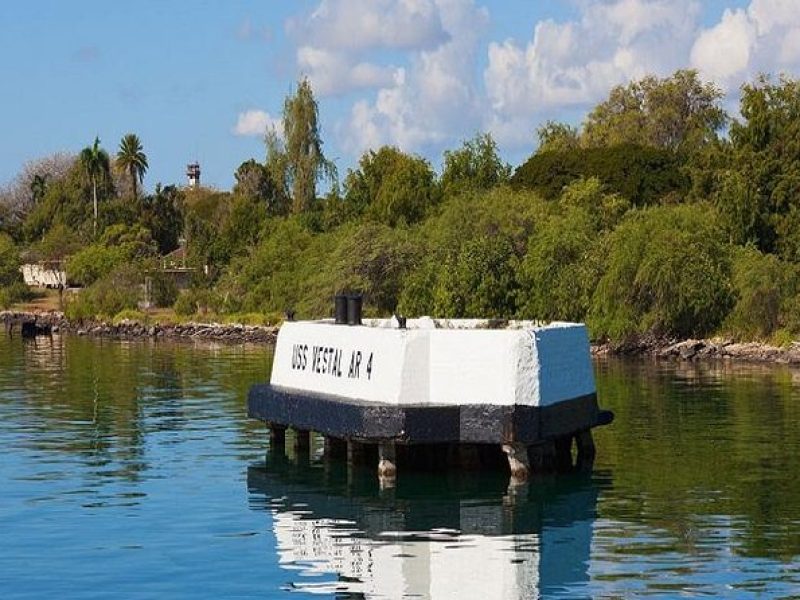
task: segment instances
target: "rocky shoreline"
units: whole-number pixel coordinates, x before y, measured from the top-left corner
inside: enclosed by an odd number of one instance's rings
[[[778,347],[758,342],[736,342],[732,340],[719,338],[678,340],[646,337],[620,344],[606,343],[592,345],[592,354],[597,357],[612,356],[637,356],[668,360],[687,361],[706,361],[715,360],[740,362],[800,365],[800,342],[795,342],[787,347]]]
[[[70,322],[61,312],[30,313],[3,311],[0,315],[0,320],[4,325],[5,330],[13,335],[21,333],[22,323],[32,323],[39,332],[66,333],[83,336],[130,340],[143,339],[200,340],[234,343],[248,343],[267,344],[276,342],[278,326],[256,326],[237,324],[203,323],[192,322],[176,324],[144,324],[137,321],[125,320],[115,323],[99,321]]]
[[[266,344],[275,343],[279,326],[254,326],[248,325],[192,322],[177,324],[144,324],[137,321],[124,320],[114,324],[102,321],[70,322],[61,312],[43,312],[39,313],[0,311],[0,321],[11,334],[20,333],[21,323],[33,323],[40,331],[61,332],[82,336],[132,340],[139,339],[200,340],[233,343],[245,343]],[[704,361],[713,360],[800,365],[800,342],[796,342],[788,347],[779,347],[757,342],[742,343],[720,338],[679,340],[653,337],[642,337],[622,343],[596,343],[591,346],[592,355],[596,357],[633,356],[682,361]]]

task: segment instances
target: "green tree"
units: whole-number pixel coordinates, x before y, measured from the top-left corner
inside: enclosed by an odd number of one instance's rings
[[[485,190],[508,181],[511,173],[511,167],[502,161],[498,154],[497,145],[490,133],[479,134],[473,138],[464,142],[460,149],[444,151],[444,165],[441,182],[445,195],[456,193],[467,190]]]
[[[351,218],[366,214],[374,220],[392,226],[402,222],[408,224],[415,223],[423,218],[430,205],[436,202],[437,196],[433,171],[427,161],[422,158],[405,153],[391,146],[384,146],[376,150],[369,150],[362,155],[356,170],[348,172],[344,182],[345,193],[342,209],[346,214],[346,218]]]
[[[567,209],[580,209],[588,215],[594,228],[598,231],[611,230],[616,226],[631,206],[626,199],[617,194],[609,194],[605,186],[597,177],[586,179],[578,179],[565,187],[560,199],[560,204]]]
[[[291,191],[293,213],[298,214],[309,209],[316,198],[316,183],[322,179],[336,180],[336,169],[334,164],[326,159],[322,151],[322,142],[319,130],[319,118],[318,107],[308,78],[299,82],[295,94],[285,99],[282,118],[283,124],[283,141],[274,128],[268,132],[265,140],[267,148],[267,168],[274,181],[283,183],[283,190]]]
[[[93,200],[93,230],[95,237],[97,233],[98,203],[97,191],[98,181],[108,179],[110,170],[110,160],[107,152],[100,147],[100,142],[99,137],[96,137],[92,146],[84,148],[79,155],[79,161],[86,174],[90,180],[92,186]]]
[[[285,214],[288,210],[286,199],[281,190],[274,184],[269,168],[253,159],[249,159],[241,164],[234,175],[236,182],[233,189],[234,195],[247,197],[265,204],[268,212],[272,215]]]
[[[67,262],[67,272],[70,279],[84,286],[90,285],[125,265],[139,265],[148,259],[154,258],[156,254],[156,246],[152,239],[148,230],[139,224],[132,227],[119,224],[107,228],[98,242],[85,247],[70,256]]]
[[[717,171],[716,187],[713,197],[722,214],[727,217],[732,239],[740,243],[753,242],[761,252],[775,252],[787,260],[800,261],[800,207],[797,200],[800,196],[800,81],[785,77],[775,81],[767,76],[762,76],[754,82],[743,86],[740,104],[742,119],[733,121],[730,130],[731,146],[725,159],[727,164]]]
[[[384,177],[367,213],[380,222],[393,226],[400,224],[412,224],[421,220],[430,206],[437,202],[437,193],[434,173],[428,163],[424,159],[399,153],[389,172]]]
[[[518,286],[516,279],[517,261],[511,240],[500,236],[474,238],[464,243],[458,251],[447,258],[439,275],[433,291],[434,311],[435,316],[451,318],[512,318],[516,313],[516,295]]]
[[[184,229],[184,201],[183,192],[175,186],[171,185],[163,187],[157,183],[155,194],[144,197],[142,204],[141,223],[149,230],[153,239],[157,243],[159,252],[163,256],[179,247],[179,239]]]
[[[582,148],[566,152],[557,151],[537,152],[518,168],[511,180],[511,186],[520,189],[531,189],[552,200],[559,198],[566,187],[580,179],[597,178],[610,193],[618,194],[635,205],[655,204],[667,196],[683,197],[688,191],[690,182],[683,168],[684,161],[674,151],[658,148],[626,144],[604,148]]]
[[[724,329],[735,336],[747,340],[768,338],[781,324],[785,304],[793,289],[791,268],[776,257],[768,254],[763,254],[753,247],[749,246],[744,248],[737,248],[733,255],[731,283],[735,302],[732,310],[724,322]]]
[[[400,223],[411,224],[421,220],[430,206],[436,202],[438,198],[434,173],[427,161],[419,157],[407,154],[394,147],[385,146],[375,151],[371,150],[362,155],[358,169],[349,172],[344,183],[345,191],[343,209],[351,218],[364,214],[379,222],[394,226]]]
[[[29,251],[33,259],[45,261],[60,261],[79,250],[82,246],[82,242],[78,235],[69,227],[62,223],[57,223],[47,230],[41,239],[29,247]]]
[[[47,182],[48,176],[47,172],[42,174],[35,174],[32,179],[30,184],[31,200],[33,205],[37,204],[44,196],[47,189]]]
[[[717,139],[719,130],[727,123],[727,116],[720,104],[723,97],[722,91],[712,83],[701,81],[696,70],[679,70],[669,77],[663,79],[650,75],[626,85],[613,88],[608,99],[597,106],[590,112],[584,124],[581,140],[583,145],[608,147],[623,144],[633,144],[656,147],[676,151],[693,151]]]
[[[0,234],[0,287],[8,286],[16,282],[20,279],[20,274],[19,270],[20,264],[20,260],[18,250],[10,237],[4,234]]]
[[[142,183],[145,174],[148,168],[148,161],[138,136],[132,133],[127,133],[121,140],[119,149],[116,158],[116,163],[118,167],[129,174],[131,180],[134,198],[137,198],[137,184]]]
[[[537,129],[537,134],[539,141],[537,152],[565,152],[574,150],[578,148],[580,144],[580,137],[577,128],[564,123],[549,120]]]
[[[605,270],[593,296],[590,323],[594,335],[619,339],[631,334],[653,333],[683,337],[708,334],[720,325],[731,307],[729,249],[714,210],[703,204],[653,207],[630,212],[610,237]]]
[[[93,194],[93,188],[83,165],[76,160],[69,171],[62,177],[49,179],[42,198],[25,214],[21,229],[27,242],[36,242],[52,227],[57,224],[63,224],[77,233],[86,233],[90,238],[93,224],[92,213],[92,203],[85,200]],[[97,181],[97,197],[107,196],[110,191],[110,178]]]
[[[584,321],[591,304],[592,295],[602,272],[602,261],[598,250],[604,248],[604,238],[599,234],[595,220],[586,210],[571,206],[564,214],[554,215],[542,223],[528,244],[528,250],[519,267],[518,278],[520,287],[518,303],[518,313],[521,318],[578,321]]]

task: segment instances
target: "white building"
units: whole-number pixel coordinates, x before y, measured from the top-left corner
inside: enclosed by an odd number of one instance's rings
[[[66,272],[61,261],[43,261],[38,263],[31,263],[25,264],[20,267],[25,284],[32,287],[57,288],[66,287],[67,281]]]

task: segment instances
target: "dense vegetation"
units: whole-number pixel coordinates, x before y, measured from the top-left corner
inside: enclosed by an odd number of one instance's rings
[[[76,157],[56,156],[29,164],[0,196],[0,303],[7,305],[25,293],[16,269],[22,260],[65,260],[69,279],[85,288],[66,308],[73,316],[108,315],[136,307],[145,273],[154,280],[154,300],[184,316],[202,312],[241,317],[252,313],[276,320],[288,308],[302,317],[329,316],[334,292],[362,290],[369,314],[587,320],[594,337],[620,340],[633,335],[699,336],[720,333],[740,338],[789,340],[800,331],[800,81],[762,77],[742,87],[740,116],[733,118],[722,109],[722,92],[690,70],[662,79],[650,77],[617,88],[589,114],[580,129],[552,121],[540,127],[538,150],[516,170],[503,163],[491,135],[480,134],[444,154],[441,174],[424,159],[389,146],[368,151],[341,180],[322,150],[316,101],[307,80],[284,103],[283,136],[267,131],[264,161],[248,160],[238,168],[232,192],[157,185],[153,194],[143,194],[140,183],[149,165],[141,143],[133,133],[124,137],[113,159],[96,140]],[[159,258],[185,244],[187,264],[196,268],[191,288],[179,295],[158,274]],[[328,180],[326,196],[318,196],[317,183]]]

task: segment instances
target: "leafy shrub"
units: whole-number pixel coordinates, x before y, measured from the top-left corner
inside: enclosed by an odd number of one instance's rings
[[[140,262],[153,257],[156,252],[156,247],[148,231],[140,225],[130,226],[117,224],[109,227],[105,230],[99,242],[88,246],[72,255],[67,262],[67,272],[70,280],[84,286],[88,286],[120,267],[133,261]]]
[[[190,316],[196,314],[197,308],[192,292],[187,291],[179,294],[173,306],[175,313],[180,316]]]
[[[118,267],[126,262],[127,258],[123,249],[118,247],[108,247],[97,244],[93,244],[79,251],[67,260],[67,271],[69,280],[83,286],[89,286]]]
[[[781,324],[782,311],[785,301],[784,297],[789,290],[790,276],[788,265],[772,255],[766,255],[751,247],[736,249],[733,255],[732,272],[731,280],[735,302],[733,309],[725,320],[724,329],[728,333],[742,339],[766,339],[776,331]]]
[[[23,281],[17,281],[0,288],[0,308],[6,309],[17,303],[30,301],[34,297],[34,293]]]
[[[511,318],[516,312],[515,297],[517,289],[515,276],[517,260],[511,243],[508,239],[500,237],[481,237],[467,242],[445,262],[438,276],[434,294],[434,315],[451,318]]]
[[[85,289],[67,303],[65,310],[66,316],[71,319],[87,319],[99,317],[108,318],[126,309],[136,309],[142,294],[143,275],[135,265],[128,264],[118,268],[101,278]]]
[[[151,286],[152,302],[158,307],[162,308],[171,307],[177,300],[179,291],[173,278],[163,272],[157,271],[152,271],[150,276]]]
[[[182,316],[192,316],[198,314],[204,315],[211,313],[215,314],[221,312],[223,305],[222,297],[216,291],[207,289],[190,289],[178,295],[177,299],[173,307],[177,315]]]
[[[558,215],[546,220],[529,242],[527,254],[521,262],[518,277],[520,285],[519,302],[519,315],[524,318],[584,321],[591,304],[592,296],[601,272],[601,263],[594,250],[600,246],[603,240],[596,231],[591,217],[583,209],[571,209],[564,215]]]
[[[20,264],[20,260],[18,251],[12,240],[8,235],[0,233],[0,286],[7,286],[21,280],[21,275],[19,270]]]
[[[671,207],[660,207],[631,212],[610,237],[608,261],[593,298],[590,316],[593,333],[618,338],[631,334],[653,331],[658,334],[686,336],[707,334],[719,326],[731,307],[729,249],[716,222],[715,212],[704,205],[683,205]]]
[[[574,208],[582,209],[590,217],[595,229],[600,230],[614,229],[631,206],[629,201],[619,195],[607,193],[606,188],[600,180],[596,178],[585,179],[581,178],[573,182],[564,188],[560,198],[560,204],[567,210]]]

